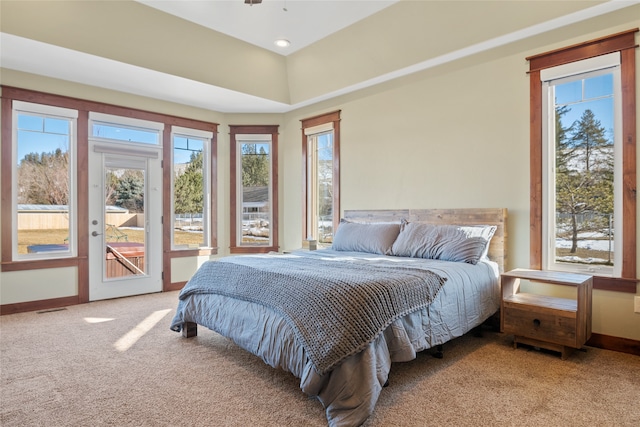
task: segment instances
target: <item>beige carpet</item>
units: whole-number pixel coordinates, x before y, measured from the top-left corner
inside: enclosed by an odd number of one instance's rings
[[[57,311],[0,316],[1,426],[326,426],[325,412],[318,401],[303,394],[296,378],[289,374],[272,368],[213,332],[200,328],[198,338],[186,339],[168,329],[177,302],[177,291],[80,305]],[[593,348],[576,352],[565,362],[556,354],[521,348],[514,350],[509,337],[486,329],[483,338],[467,335],[445,345],[445,359],[435,359],[425,352],[412,362],[394,365],[389,386],[383,390],[375,412],[364,426],[640,426],[640,357]]]

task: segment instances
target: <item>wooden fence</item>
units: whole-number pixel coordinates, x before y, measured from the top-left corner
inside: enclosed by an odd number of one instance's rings
[[[18,230],[55,229],[69,229],[69,215],[65,212],[18,212]],[[105,218],[106,224],[111,224],[117,227],[144,227],[144,214],[130,213],[106,213]]]

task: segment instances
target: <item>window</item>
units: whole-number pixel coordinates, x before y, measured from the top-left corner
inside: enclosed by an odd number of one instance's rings
[[[547,239],[543,246],[543,268],[553,270],[561,270],[620,277],[621,271],[620,249],[622,228],[614,225],[621,222],[621,183],[620,98],[620,56],[618,52],[547,69],[541,71],[543,106],[543,234]]]
[[[92,152],[119,154],[125,145],[127,153],[144,156],[153,153],[164,160],[161,173],[163,185],[156,187],[162,192],[161,205],[152,211],[162,219],[162,228],[155,227],[162,235],[164,283],[164,290],[175,290],[183,286],[182,282],[171,283],[171,258],[217,254],[216,146],[217,124],[84,100],[6,86],[2,86],[1,132],[0,171],[3,202],[0,206],[2,215],[0,258],[2,271],[19,271],[48,268],[78,267],[78,302],[88,302],[88,263],[90,235],[88,231],[89,217],[89,140],[96,144]],[[172,177],[174,170],[171,160],[173,155],[172,134],[189,139],[188,148],[193,148],[198,141],[203,144],[203,177],[204,216],[202,235],[198,236],[198,242],[202,241],[202,247],[191,250],[188,242],[178,240],[177,250],[172,250],[173,228],[173,193]],[[33,191],[28,198],[21,190],[26,188],[25,179],[35,176],[36,159],[41,163],[43,158],[50,163],[46,175],[35,184],[56,183],[48,191],[50,197],[48,201],[38,201]],[[38,218],[38,227],[46,227],[47,233],[39,231],[27,233],[23,226],[25,218]],[[17,174],[26,152],[30,170],[26,167]],[[58,195],[52,196],[60,190],[69,197],[67,202]],[[29,230],[36,226],[30,223]]]
[[[172,232],[172,249],[195,249],[211,246],[209,228],[210,230],[210,217],[209,213],[211,188],[211,166],[210,157],[212,133],[173,126],[172,131],[172,195],[173,199]]]
[[[155,147],[143,148],[141,147],[152,145],[161,146],[161,136],[165,125],[161,122],[147,120],[102,113],[89,112],[89,132],[91,140],[107,143],[102,145],[108,151],[107,145],[125,147],[129,150],[136,145],[142,148],[141,152],[148,152],[153,151]]]
[[[595,288],[632,292],[636,291],[636,207],[635,203],[636,167],[635,138],[635,49],[634,30],[528,58],[530,62],[531,98],[531,267],[553,270],[581,271],[593,274]]]
[[[230,125],[231,140],[231,249],[231,253],[264,252],[278,250],[277,181],[277,126],[240,126]]]
[[[94,138],[115,140],[125,142],[133,142],[137,143],[159,145],[160,143],[159,132],[154,130],[144,128],[140,128],[134,125],[107,123],[93,120],[91,127],[91,133]],[[126,118],[118,118],[118,120],[122,120]],[[133,121],[131,118],[126,121]]]
[[[76,221],[75,162],[76,132],[77,111],[68,109],[16,101],[13,104],[14,135],[12,171],[16,184],[12,188],[13,224],[13,259],[19,260],[70,257],[76,253]]]
[[[303,140],[303,167],[305,178],[304,200],[303,237],[307,240],[316,240],[319,247],[332,245],[334,232],[339,223],[340,214],[339,197],[339,178],[340,110],[329,114],[302,120]]]

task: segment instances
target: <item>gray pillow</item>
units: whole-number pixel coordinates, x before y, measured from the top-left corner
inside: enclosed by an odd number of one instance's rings
[[[487,254],[489,243],[496,230],[496,226],[469,226],[447,225],[437,225],[422,223],[403,223],[400,233],[392,247],[392,254],[398,256],[435,259],[475,264]]]
[[[332,249],[338,251],[355,251],[387,255],[391,253],[391,249],[394,242],[400,231],[400,224],[396,223],[362,223],[350,222],[342,219],[333,240]]]
[[[406,257],[437,259],[439,258],[439,250],[437,246],[438,242],[438,227],[430,224],[413,222],[404,222],[401,226],[401,230],[392,247],[392,255]]]
[[[482,243],[482,251],[480,252],[480,256],[478,260],[487,257],[489,246],[491,240],[494,235],[497,228],[496,226],[482,225],[478,225],[476,226],[461,226],[460,228],[466,235],[467,239],[472,240],[479,239]]]

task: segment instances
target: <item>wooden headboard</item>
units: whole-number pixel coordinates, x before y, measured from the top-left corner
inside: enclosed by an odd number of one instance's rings
[[[355,221],[366,222],[399,222],[403,220],[433,224],[476,225],[495,225],[497,229],[490,243],[488,253],[489,258],[498,264],[500,272],[504,272],[507,259],[507,208],[460,208],[458,209],[411,209],[389,210],[344,210],[344,218]]]

